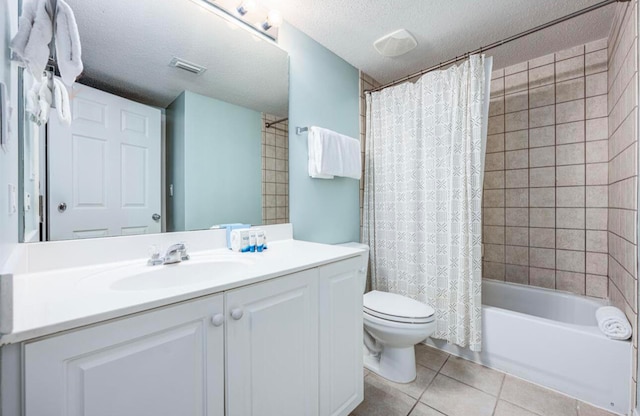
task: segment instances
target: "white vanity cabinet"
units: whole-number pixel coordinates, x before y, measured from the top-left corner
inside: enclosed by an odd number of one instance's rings
[[[338,416],[347,415],[364,400],[363,391],[363,292],[365,276],[360,275],[364,271],[360,271],[361,259],[349,259],[319,268],[319,364],[319,392],[320,416]]]
[[[363,400],[362,350],[362,286],[358,271],[360,260],[353,258],[241,287],[217,294],[51,337],[23,343],[25,416],[173,416],[177,415],[228,416],[346,416]]]
[[[128,318],[25,344],[24,349],[25,416],[158,416],[193,415],[224,416],[224,326],[215,326],[211,318],[223,312],[223,295],[220,294]]]
[[[227,329],[227,416],[306,416],[318,415],[318,269],[312,269],[274,280],[230,291],[225,294],[228,320]]]

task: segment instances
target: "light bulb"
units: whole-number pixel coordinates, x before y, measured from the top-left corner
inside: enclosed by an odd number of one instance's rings
[[[238,13],[242,16],[243,16],[248,13],[253,11],[256,7],[256,5],[255,1],[251,0],[247,0],[243,2],[236,8],[236,9]]]
[[[273,27],[277,27],[276,28],[280,27],[283,22],[283,19],[281,13],[277,10],[271,10],[268,14],[266,19],[261,25],[264,31],[266,31]]]
[[[277,28],[281,26],[283,22],[283,18],[281,13],[277,10],[272,10],[268,13],[267,20],[269,21],[270,25]]]

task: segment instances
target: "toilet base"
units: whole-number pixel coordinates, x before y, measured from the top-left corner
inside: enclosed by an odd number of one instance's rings
[[[414,346],[401,348],[396,348],[384,346],[382,351],[379,356],[371,355],[366,347],[364,347],[364,366],[369,370],[379,375],[384,378],[397,383],[409,383],[414,381],[416,377],[416,373],[415,350]]]

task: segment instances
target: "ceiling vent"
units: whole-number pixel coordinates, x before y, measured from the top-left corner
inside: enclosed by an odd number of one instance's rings
[[[391,57],[399,56],[405,54],[414,49],[418,45],[416,40],[406,29],[401,29],[384,36],[374,42],[374,47],[382,56]]]
[[[204,73],[207,69],[204,67],[182,59],[173,57],[169,65],[189,72],[198,75]]]

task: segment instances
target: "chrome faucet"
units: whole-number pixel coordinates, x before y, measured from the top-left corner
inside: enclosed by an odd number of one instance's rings
[[[172,264],[177,263],[191,259],[187,253],[187,246],[183,243],[178,243],[172,245],[168,247],[164,257],[160,257],[159,250],[152,253],[150,258],[147,263],[150,266]]]

